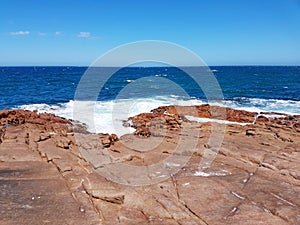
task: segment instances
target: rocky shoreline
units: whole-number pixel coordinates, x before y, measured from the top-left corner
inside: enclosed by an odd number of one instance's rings
[[[223,224],[300,224],[300,116],[280,114],[257,113],[205,105],[191,107],[164,106],[131,118],[123,124],[135,127],[135,133],[118,137],[113,134],[92,134],[87,132],[83,126],[74,125],[74,122],[49,114],[18,110],[4,110],[0,112],[0,224]],[[210,143],[214,121],[202,122],[191,121],[190,117],[223,120],[222,112],[226,112],[226,121],[234,122],[224,125],[222,144],[209,166],[203,170],[199,170],[199,164],[206,154],[214,151]],[[188,156],[188,161],[174,173],[167,174],[159,170],[142,178],[148,185],[136,185],[142,170],[176,155],[176,160]],[[121,168],[125,164],[138,168],[126,177],[122,177],[123,171],[108,171],[103,168]],[[179,153],[175,149],[181,144],[187,150]],[[168,167],[176,167],[179,162],[175,161]],[[119,179],[120,183],[110,181]],[[195,145],[190,143],[196,139]]]

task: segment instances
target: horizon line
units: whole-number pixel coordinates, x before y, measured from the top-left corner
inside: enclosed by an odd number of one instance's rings
[[[296,67],[300,66],[300,64],[282,64],[278,65],[276,64],[272,65],[268,64],[245,64],[237,65],[233,64],[231,65],[205,65],[201,66],[197,65],[180,65],[176,66],[168,65],[164,65],[162,66],[158,65],[142,66],[144,65],[137,66],[139,65],[125,66],[126,67],[138,68],[142,68],[169,67],[247,67],[245,66],[252,67],[261,67],[259,66],[266,67]],[[85,68],[94,67],[108,68],[112,68],[125,67],[123,66],[96,66],[78,65],[0,65],[0,67],[87,67]]]

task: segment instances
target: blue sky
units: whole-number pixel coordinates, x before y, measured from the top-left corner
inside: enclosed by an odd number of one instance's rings
[[[188,48],[196,53],[209,65],[300,65],[300,0],[294,0],[194,0],[94,0],[77,1],[57,0],[42,1],[37,0],[11,0],[1,1],[0,14],[0,65],[88,65],[107,51],[122,44],[142,40],[161,40],[173,42]]]

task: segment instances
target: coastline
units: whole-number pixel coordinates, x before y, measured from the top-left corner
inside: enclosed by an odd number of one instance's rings
[[[221,148],[209,167],[199,172],[199,163],[205,154],[212,131],[212,122],[198,122],[187,119],[186,115],[204,118],[211,118],[208,105],[196,106],[197,114],[187,106],[162,106],[149,113],[143,113],[130,118],[136,133],[117,137],[113,135],[88,133],[84,128],[72,125],[71,121],[49,114],[18,110],[0,110],[0,121],[2,125],[0,131],[0,181],[3,192],[2,217],[5,224],[16,223],[40,224],[47,219],[52,224],[77,224],[81,222],[93,224],[130,224],[134,223],[151,224],[236,224],[243,220],[243,224],[253,224],[262,220],[267,224],[299,224],[300,164],[300,116],[274,113],[275,117],[242,110],[234,110],[229,108],[215,107],[226,111],[226,119],[237,124],[226,124]],[[188,148],[190,140],[197,140],[195,151],[176,155],[182,157],[191,152],[189,160],[177,173],[160,182],[145,186],[122,185],[100,176],[97,170],[111,164],[125,163],[134,166],[147,166],[165,159],[174,154],[174,150],[180,141]],[[82,149],[92,155],[110,153],[105,155],[107,162],[89,161],[82,155]],[[152,146],[151,151],[142,151],[147,146]],[[149,178],[153,180],[162,174],[156,174]],[[189,133],[182,133],[183,128],[187,129]],[[65,214],[62,218],[59,213]],[[17,183],[21,184],[12,188]]]

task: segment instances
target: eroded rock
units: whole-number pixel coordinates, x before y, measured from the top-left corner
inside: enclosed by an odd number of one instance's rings
[[[17,110],[0,112],[1,125],[7,123],[8,127],[0,126],[0,200],[1,222],[5,224],[42,224],[46,221],[50,224],[188,224],[250,224],[259,223],[280,225],[285,224],[299,224],[300,166],[300,149],[299,116],[288,116],[277,118],[258,117],[256,123],[245,126],[233,124],[227,126],[221,148],[217,153],[213,161],[201,171],[198,164],[206,157],[215,152],[213,142],[209,142],[211,131],[211,123],[198,124],[185,119],[183,115],[202,116],[211,116],[208,105],[195,107],[197,112],[192,114],[192,107],[160,107],[147,114],[141,114],[131,119],[130,126],[136,127],[136,134],[148,138],[140,138],[132,134],[128,134],[119,138],[114,134],[90,134],[84,131],[76,136],[70,132],[70,121],[48,114],[40,115],[35,112]],[[257,114],[226,109],[230,120],[251,123]],[[145,179],[153,182],[148,185],[133,185],[129,182]],[[165,161],[165,170],[151,170],[152,166]],[[189,160],[181,168],[180,159],[189,155]],[[179,143],[187,150],[183,152],[176,152]],[[170,174],[169,168],[178,167],[177,173]],[[189,128],[187,133],[181,134],[182,127]],[[150,172],[140,177],[143,168]],[[120,179],[126,186],[114,181]],[[158,182],[154,182],[157,178],[165,178]],[[190,145],[195,138],[196,144]],[[122,172],[128,175],[124,179]],[[118,167],[122,164],[127,167]]]
[[[99,136],[101,140],[102,145],[106,148],[110,147],[112,145],[119,140],[118,136],[115,134],[99,134]]]

